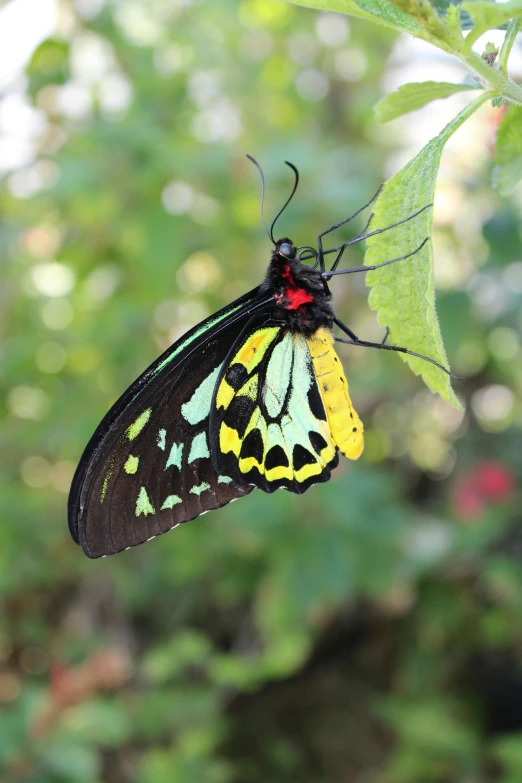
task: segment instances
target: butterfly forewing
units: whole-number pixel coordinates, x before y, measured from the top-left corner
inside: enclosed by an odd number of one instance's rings
[[[236,484],[245,485],[252,483],[269,493],[282,486],[300,494],[313,484],[328,480],[332,469],[338,464],[337,447],[331,435],[323,402],[319,390],[309,349],[306,339],[277,323],[268,323],[249,326],[236,341],[220,371],[214,394],[210,426],[212,453],[216,470],[230,476]]]
[[[86,450],[74,479],[69,508],[71,532],[91,558],[112,554],[156,536],[211,509],[217,508],[251,491],[254,486],[234,484],[227,475],[216,472],[211,459],[209,435],[209,416],[214,387],[229,350],[259,301],[253,292],[214,316],[184,337],[146,371],[116,404],[103,421]]]

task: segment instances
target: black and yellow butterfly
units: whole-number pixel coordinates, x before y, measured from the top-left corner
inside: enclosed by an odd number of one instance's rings
[[[71,536],[91,558],[117,553],[251,492],[256,487],[270,493],[282,487],[295,493],[304,493],[312,484],[328,481],[339,460],[338,451],[351,460],[359,457],[363,449],[363,425],[352,405],[343,368],[334,350],[332,328],[335,323],[350,339],[335,338],[343,342],[411,353],[402,347],[362,341],[334,315],[327,281],[334,275],[377,268],[336,269],[347,246],[386,229],[362,234],[336,248],[323,250],[322,237],[355,217],[340,222],[318,236],[318,249],[297,246],[288,238],[273,240],[274,225],[296,191],[299,175],[291,163],[296,179],[292,193],[267,232],[274,246],[264,283],[199,324],[173,345],[140,376],[107,413],[86,448],[72,482],[68,511]],[[326,270],[324,258],[330,253],[337,253],[332,267]]]

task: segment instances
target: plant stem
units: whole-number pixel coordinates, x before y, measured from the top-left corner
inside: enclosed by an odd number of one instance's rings
[[[501,96],[518,105],[522,105],[522,87],[512,81],[502,72],[490,66],[474,51],[469,54],[456,53],[456,56],[472,71],[479,75],[486,83],[486,87],[491,87],[495,94],[491,97]]]
[[[499,68],[506,78],[508,79],[507,62],[517,34],[519,30],[521,22],[521,18],[511,19],[501,49],[499,57]]]
[[[453,134],[457,128],[461,125],[476,111],[486,102],[496,95],[491,91],[485,91],[467,105],[458,115],[455,119],[456,124],[451,133]]]

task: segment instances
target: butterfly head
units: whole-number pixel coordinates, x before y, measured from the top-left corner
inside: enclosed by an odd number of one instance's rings
[[[284,238],[278,240],[275,244],[275,248],[273,256],[276,261],[276,257],[280,259],[284,262],[295,259],[297,255],[297,248],[289,238]]]

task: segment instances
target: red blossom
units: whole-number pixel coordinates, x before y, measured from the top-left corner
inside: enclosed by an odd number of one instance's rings
[[[508,498],[513,492],[515,488],[515,481],[509,469],[502,463],[494,461],[486,461],[478,464],[471,473],[456,484],[453,493],[453,505],[458,516],[464,519],[472,519],[480,515],[488,504],[502,501]]]
[[[503,500],[513,492],[515,484],[512,474],[506,468],[502,463],[488,461],[480,464],[476,473],[476,482],[480,487],[484,498],[488,500],[497,501]]]

